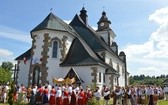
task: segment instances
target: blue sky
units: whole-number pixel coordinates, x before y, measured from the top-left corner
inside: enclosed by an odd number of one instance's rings
[[[26,0],[3,0],[0,4],[0,59],[0,63],[4,61],[10,61],[15,62],[12,60],[21,54],[31,47],[30,31],[36,26],[50,13],[50,9],[52,8],[52,12],[63,20],[69,21],[76,15],[74,14],[79,14],[83,6],[84,6],[87,11],[89,24],[93,27],[97,27],[97,23],[100,17],[103,10],[107,13],[108,19],[112,22],[111,27],[116,34],[117,35],[115,39],[119,47],[119,50],[125,51],[127,55],[128,66],[128,70],[130,73],[130,75],[142,74],[149,75],[153,75],[168,74],[168,64],[167,66],[168,58],[168,0]]]

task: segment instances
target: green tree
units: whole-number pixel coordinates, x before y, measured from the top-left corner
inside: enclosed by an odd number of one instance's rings
[[[11,75],[12,75],[11,71],[5,69],[1,67],[0,68],[0,84],[3,84],[8,82],[11,81]]]
[[[13,63],[12,63],[8,61],[9,62],[2,62],[2,63],[1,67],[7,70],[12,70],[13,66],[14,67]]]

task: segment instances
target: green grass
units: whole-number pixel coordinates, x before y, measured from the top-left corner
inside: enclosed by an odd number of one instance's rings
[[[158,104],[159,105],[168,105],[168,101],[160,100]]]

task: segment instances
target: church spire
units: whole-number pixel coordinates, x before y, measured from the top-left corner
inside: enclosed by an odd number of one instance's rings
[[[88,21],[87,17],[88,18],[87,12],[84,7],[83,7],[81,11],[80,10],[80,15],[79,15],[85,24],[86,26],[88,24],[87,19]]]
[[[101,31],[110,29],[110,27],[111,21],[109,21],[106,15],[106,12],[104,11],[103,10],[102,15],[97,24],[98,24],[98,31]]]

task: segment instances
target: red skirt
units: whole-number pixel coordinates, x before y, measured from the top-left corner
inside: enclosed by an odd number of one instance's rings
[[[56,104],[56,100],[55,96],[50,96],[49,103],[49,105],[51,105]]]
[[[64,98],[63,101],[63,105],[69,105],[69,99],[68,98]]]
[[[62,105],[62,98],[61,97],[57,97],[56,100],[56,105]]]
[[[78,105],[84,105],[84,100],[82,99],[78,99]]]

